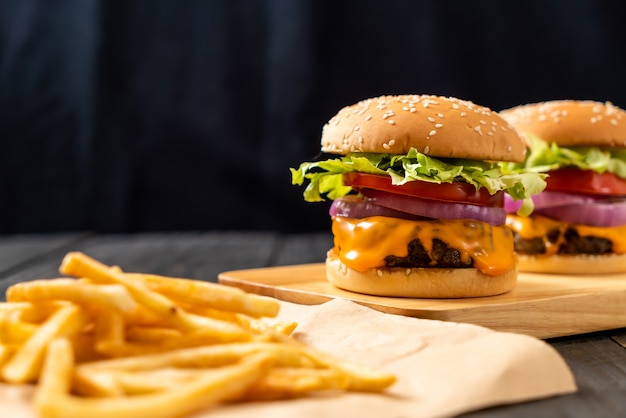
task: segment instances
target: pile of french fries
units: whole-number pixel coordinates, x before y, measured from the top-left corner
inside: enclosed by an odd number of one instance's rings
[[[124,272],[117,266],[108,266],[80,252],[69,252],[58,269],[63,277],[22,282],[8,288],[5,302],[0,302],[0,381],[10,384],[35,384],[34,407],[41,417],[83,418],[178,417],[222,404],[237,402],[294,398],[320,391],[353,391],[382,392],[395,382],[395,376],[389,373],[340,360],[300,342],[290,336],[297,324],[290,322],[271,322],[266,319],[277,316],[280,305],[275,299],[247,293],[240,289],[203,281]]]

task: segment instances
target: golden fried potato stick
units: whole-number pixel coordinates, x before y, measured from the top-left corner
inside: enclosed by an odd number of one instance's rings
[[[180,349],[167,352],[130,357],[103,360],[79,364],[77,370],[87,372],[105,370],[136,371],[175,367],[181,368],[198,367],[218,367],[233,363],[244,357],[251,356],[258,353],[266,353],[275,358],[275,366],[307,367],[315,367],[315,363],[304,354],[300,346],[265,342],[242,342]]]
[[[268,297],[245,292],[241,289],[210,282],[197,280],[136,273],[126,273],[126,276],[142,282],[149,288],[174,300],[187,303],[193,305],[208,306],[218,310],[241,313],[255,318],[264,317],[274,317],[279,313],[280,303],[275,299]]]
[[[302,346],[302,350],[313,359],[330,368],[335,369],[341,372],[345,378],[346,385],[344,389],[352,391],[373,392],[381,392],[396,382],[396,375],[377,369],[375,369],[360,365],[337,359],[327,354],[308,346]]]
[[[286,399],[300,397],[310,392],[316,391],[337,390],[344,390],[348,385],[347,377],[340,371],[335,369],[298,368],[286,367],[284,368],[274,368],[256,383],[251,388],[244,397],[246,401],[262,401]]]
[[[183,335],[180,331],[175,329],[155,326],[146,326],[137,325],[126,327],[125,339],[130,342],[145,343],[152,343],[157,344],[162,341],[177,338]]]
[[[368,367],[338,359],[292,338],[290,338],[280,333],[270,331],[271,341],[278,343],[282,342],[285,345],[295,345],[319,368],[329,368],[339,370],[346,378],[346,385],[344,389],[353,391],[380,392],[384,390],[396,382],[396,375],[381,370]]]
[[[106,354],[107,347],[110,345],[114,345],[123,344],[125,341],[125,323],[122,315],[118,311],[110,310],[106,310],[99,312],[99,314],[95,319],[94,342],[95,351],[102,354]]]
[[[35,392],[35,408],[42,418],[112,418],[134,418],[138,417],[167,418],[179,417],[228,400],[240,397],[257,381],[264,375],[271,366],[273,359],[264,353],[246,357],[233,364],[205,371],[196,378],[170,390],[134,396],[107,398],[87,398],[70,395],[73,361],[70,344],[57,339],[49,348],[42,374],[41,381]]]
[[[15,319],[15,315],[11,315],[11,312],[0,310],[0,343],[7,344],[20,344],[30,338],[38,328],[37,325]],[[13,313],[19,313],[18,311]]]
[[[84,325],[88,319],[86,313],[77,306],[68,305],[59,309],[47,320],[43,323],[31,337],[22,345],[17,350],[13,356],[9,359],[0,372],[0,376],[7,382],[12,383],[24,383],[36,380],[38,378],[47,345],[56,337],[68,336],[77,333]]]
[[[61,338],[53,338],[49,343],[43,361],[42,370],[37,389],[35,393],[35,404],[39,403],[39,399],[43,394],[43,397],[55,397],[70,393],[71,385],[72,372],[75,362],[73,350],[71,344],[67,338],[59,337]]]
[[[64,301],[51,300],[49,301],[41,301],[33,302],[29,301],[17,302],[11,302],[11,301],[0,303],[0,311],[12,312],[12,318],[21,321],[36,324],[40,324],[61,306],[65,306],[69,303]]]
[[[0,370],[2,367],[9,359],[13,354],[15,350],[15,346],[10,345],[2,343],[0,343]]]
[[[201,329],[208,331],[214,331],[215,335],[229,341],[245,340],[250,338],[249,333],[236,324],[190,314],[182,309],[165,296],[149,289],[142,283],[127,277],[116,268],[111,268],[100,262],[80,252],[69,252],[64,258],[60,267],[60,273],[82,277],[88,277],[97,282],[122,284],[130,293],[136,301],[150,311],[157,315],[168,324],[172,324],[185,331],[191,331]]]
[[[15,302],[30,301],[40,301],[63,300],[86,306],[118,310],[127,314],[135,314],[140,310],[140,306],[133,298],[129,292],[124,286],[115,284],[107,285],[98,285],[78,282],[74,279],[61,279],[44,279],[18,283],[11,286],[7,289],[7,300]]]
[[[215,309],[232,312],[238,312],[254,317],[273,317],[277,315],[280,307],[279,302],[273,298],[247,293],[240,289],[204,281],[138,273],[124,273],[118,266],[110,267],[80,252],[69,252],[64,258],[59,269],[62,274],[71,275],[77,277],[88,277],[99,282],[108,283],[119,283],[110,275],[125,276],[136,282],[139,282],[154,291],[176,301],[209,306]]]
[[[162,369],[131,372],[116,371],[112,372],[115,376],[117,382],[127,395],[132,395],[150,393],[165,390],[170,390],[198,378],[209,369],[199,368],[164,368]]]

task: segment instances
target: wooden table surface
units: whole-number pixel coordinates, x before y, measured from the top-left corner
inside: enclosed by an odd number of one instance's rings
[[[56,277],[60,260],[69,251],[82,251],[108,264],[118,265],[124,270],[216,281],[218,273],[231,270],[321,262],[332,241],[331,233],[289,235],[267,232],[205,232],[201,233],[152,233],[129,235],[66,234],[58,235],[29,235],[0,237],[0,294],[4,297],[6,288],[13,283],[32,279]],[[576,394],[478,411],[463,416],[472,418],[485,417],[614,417],[626,415],[626,328],[548,340],[565,359],[574,373],[579,389]]]

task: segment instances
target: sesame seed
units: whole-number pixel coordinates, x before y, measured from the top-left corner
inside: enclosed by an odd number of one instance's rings
[[[411,107],[410,110],[411,113],[415,113],[417,111],[415,107]]]
[[[408,277],[411,273],[411,269],[409,268],[407,268],[405,272],[405,273]]]
[[[428,154],[430,150],[429,146],[426,146],[423,151],[424,154]]]
[[[510,152],[508,153],[512,152],[512,147],[510,144],[507,148],[507,152]]]
[[[372,117],[373,116],[369,115],[365,117],[365,120],[368,121],[372,119]]]
[[[434,125],[436,129],[437,128],[442,128],[443,126],[443,124],[439,123]]]
[[[377,275],[380,277],[384,276],[383,275],[383,274],[382,270],[378,269],[377,270]]]
[[[483,125],[484,125],[487,123],[483,120],[479,120],[479,123]]]
[[[617,120],[613,119],[610,120],[611,125],[616,126],[617,126],[618,122],[617,124]]]
[[[462,112],[459,114],[463,117],[464,117],[468,114],[466,112]]]
[[[388,119],[388,123],[391,125],[395,125],[395,121],[390,119],[389,121]]]
[[[357,141],[360,143],[363,143],[363,137],[361,136],[359,136]]]
[[[427,118],[429,122],[434,123],[435,121],[436,120],[432,117],[429,117]]]
[[[355,126],[354,129],[354,131],[357,131],[361,128],[359,126]]]
[[[395,143],[395,141],[396,140],[392,139],[387,143],[391,146],[393,146]]]
[[[429,136],[433,136],[437,134],[437,131],[436,130],[432,130],[429,132]]]
[[[384,149],[388,150],[390,149],[390,145],[386,143],[385,143],[382,145]]]
[[[488,130],[487,135],[492,136],[494,135],[493,131],[489,131]]]
[[[444,118],[444,114],[440,113],[437,113],[437,116],[441,117],[439,118]]]

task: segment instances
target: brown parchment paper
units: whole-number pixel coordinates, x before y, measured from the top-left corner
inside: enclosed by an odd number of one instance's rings
[[[310,418],[379,417],[401,418],[418,417],[447,417],[491,406],[513,403],[576,392],[576,385],[572,373],[558,353],[544,341],[524,335],[498,332],[473,325],[420,319],[382,313],[346,300],[334,300],[321,305],[307,306],[281,302],[282,308],[278,320],[295,320],[299,324],[294,336],[319,349],[338,357],[370,366],[380,367],[397,375],[398,382],[384,394],[365,394],[355,393],[326,395],[286,401],[255,403],[214,407],[193,415],[193,418],[249,418],[274,418],[287,417]],[[0,385],[0,417],[31,418],[37,417],[30,404],[32,388]]]

